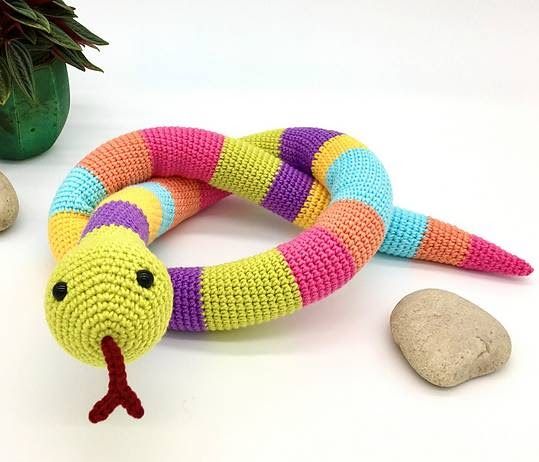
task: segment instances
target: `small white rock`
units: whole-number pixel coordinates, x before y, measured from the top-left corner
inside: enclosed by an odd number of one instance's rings
[[[394,340],[413,369],[426,380],[439,387],[452,387],[476,377],[494,372],[507,362],[511,353],[511,343],[509,335],[503,326],[487,312],[469,301],[451,292],[435,289],[426,289],[409,294],[400,301],[392,312],[390,323]]]
[[[19,210],[19,202],[15,190],[7,178],[0,172],[0,232],[10,227],[16,220]]]

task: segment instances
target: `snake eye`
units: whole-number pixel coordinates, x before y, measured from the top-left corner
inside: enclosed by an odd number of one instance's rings
[[[58,281],[53,287],[52,290],[52,294],[54,298],[58,301],[62,301],[66,296],[68,292],[67,285],[68,284],[62,281]]]
[[[141,270],[137,271],[137,281],[140,286],[144,288],[148,289],[152,286],[154,281],[154,277],[152,273],[150,271],[146,270]]]

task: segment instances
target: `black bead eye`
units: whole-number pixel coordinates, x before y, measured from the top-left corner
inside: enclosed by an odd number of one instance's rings
[[[140,286],[147,289],[151,287],[152,286],[154,281],[154,277],[152,273],[150,271],[146,270],[140,270],[136,272],[137,276],[137,281]]]
[[[58,281],[53,287],[52,290],[52,294],[54,298],[58,301],[62,301],[66,296],[68,292],[67,285],[68,284],[62,281]]]

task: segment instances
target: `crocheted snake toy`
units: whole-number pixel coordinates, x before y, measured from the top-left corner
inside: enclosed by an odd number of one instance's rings
[[[313,128],[294,128],[275,130],[236,139],[199,129],[170,127],[140,130],[118,137],[96,149],[71,170],[57,192],[50,211],[49,238],[51,249],[59,263],[49,281],[46,294],[46,315],[51,331],[62,347],[77,359],[93,365],[108,367],[109,383],[107,395],[95,404],[88,417],[94,423],[105,419],[120,404],[136,419],[144,414],[140,400],[128,384],[123,360],[132,361],[146,352],[160,340],[167,329],[198,332],[233,329],[268,321],[291,313],[332,293],[353,277],[377,251],[396,256],[440,262],[462,268],[522,276],[534,271],[527,263],[483,239],[425,215],[393,207],[390,181],[381,163],[364,144],[340,132]],[[147,247],[153,240],[186,219],[231,193],[263,206],[306,230],[294,239],[253,257],[215,266],[166,268]]]

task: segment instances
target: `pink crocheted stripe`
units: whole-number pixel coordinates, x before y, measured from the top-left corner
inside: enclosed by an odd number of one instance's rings
[[[214,204],[225,197],[229,196],[231,194],[227,192],[214,187],[206,183],[199,183],[200,193],[200,210],[201,210]]]
[[[152,163],[152,176],[160,176],[164,177],[179,176],[209,182],[213,175],[223,146],[224,136],[201,129],[174,127],[160,127],[141,130],[140,132],[150,152]]]
[[[519,276],[526,276],[532,273],[533,269],[527,262],[491,243],[475,235],[472,235],[468,255],[459,266],[462,268],[490,272]]]
[[[304,306],[323,298],[336,290],[352,278],[356,271],[354,259],[338,238],[329,231],[321,228],[313,227],[292,240],[278,246],[278,250],[282,253],[294,276],[300,290]]]

